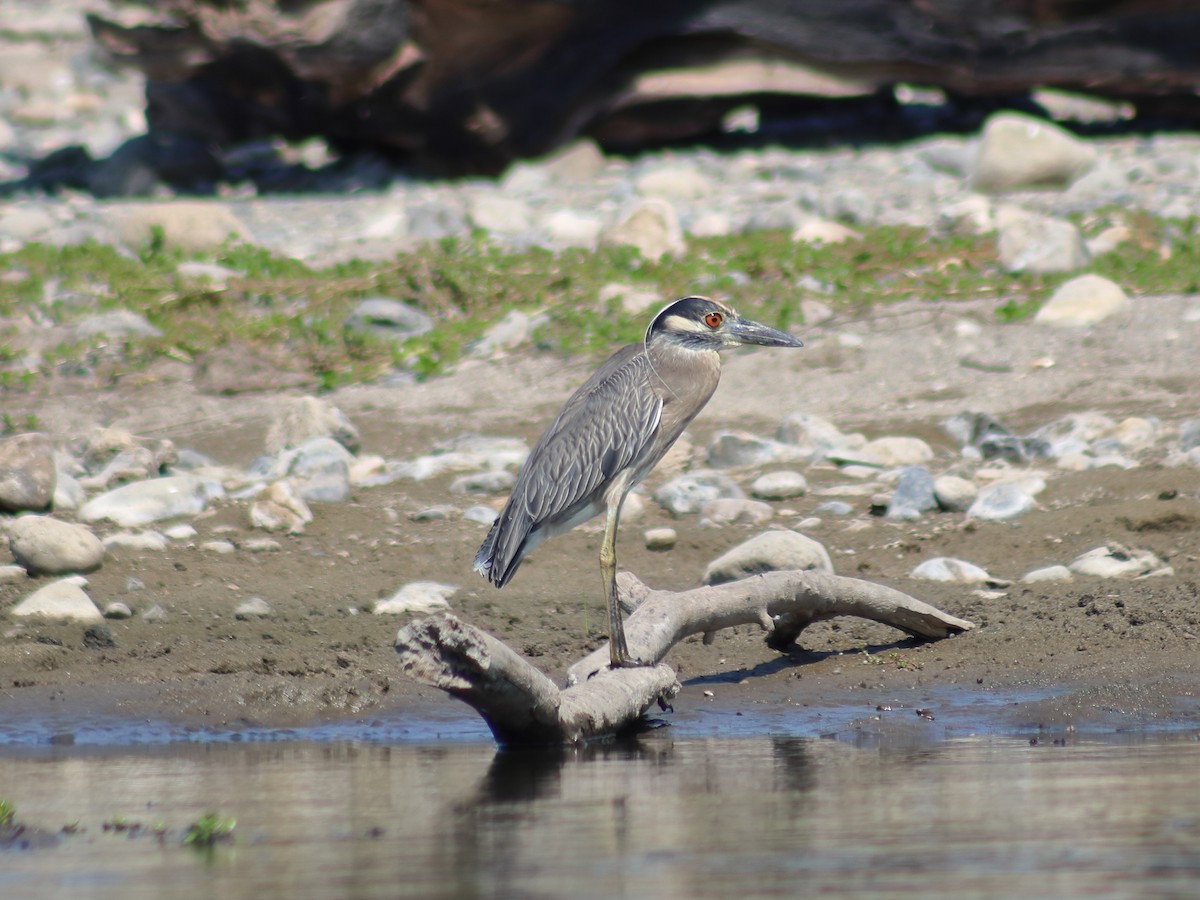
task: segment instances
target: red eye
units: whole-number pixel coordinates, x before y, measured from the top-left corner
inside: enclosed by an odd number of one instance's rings
[[[715,329],[719,327],[723,320],[722,314],[718,312],[709,312],[704,319],[706,325],[712,329]]]

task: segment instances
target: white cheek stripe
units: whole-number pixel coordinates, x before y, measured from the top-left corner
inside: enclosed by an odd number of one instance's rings
[[[711,333],[711,329],[704,325],[692,319],[676,315],[670,315],[663,321],[663,325],[667,331],[699,333]]]

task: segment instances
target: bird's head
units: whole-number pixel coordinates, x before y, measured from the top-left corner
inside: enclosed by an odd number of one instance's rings
[[[673,301],[658,313],[647,330],[646,337],[647,346],[658,341],[669,342],[685,348],[700,350],[719,350],[744,344],[787,347],[801,347],[802,341],[784,332],[742,317],[729,304],[708,298],[693,296]]]

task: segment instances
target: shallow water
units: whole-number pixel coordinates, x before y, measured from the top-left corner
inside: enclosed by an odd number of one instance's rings
[[[850,727],[820,738],[816,712],[789,734],[749,716],[697,715],[624,741],[575,750],[497,751],[474,719],[451,714],[437,720],[356,723],[361,740],[349,741],[350,725],[305,730],[180,734],[143,723],[141,744],[120,748],[104,745],[101,731],[78,728],[71,746],[12,740],[0,744],[0,796],[15,804],[18,822],[44,830],[44,844],[0,851],[0,897],[461,897],[745,897],[809,895],[1182,897],[1200,894],[1200,732],[1193,730],[1004,733],[997,729],[959,738],[906,709],[901,728]],[[186,825],[210,809],[237,819],[235,840],[205,853],[181,845]],[[76,822],[77,834],[58,834],[62,825]]]

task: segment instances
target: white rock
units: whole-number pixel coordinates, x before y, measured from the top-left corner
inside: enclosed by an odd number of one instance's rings
[[[1095,165],[1096,155],[1094,149],[1065,130],[1048,122],[1018,113],[1002,112],[990,117],[984,126],[971,178],[973,189],[986,192],[997,192],[1029,188],[1064,187]]]
[[[164,519],[196,515],[204,510],[209,500],[224,496],[224,491],[220,483],[188,474],[183,474],[127,484],[100,495],[87,502],[79,511],[79,518],[86,522],[107,519],[122,527],[137,527]]]
[[[639,176],[635,181],[635,187],[642,195],[650,197],[659,197],[669,201],[694,200],[710,194],[713,190],[713,183],[694,166],[686,164],[674,164],[653,169]]]
[[[12,615],[19,617],[36,616],[64,620],[83,622],[91,622],[102,621],[103,617],[101,611],[78,583],[73,579],[63,579],[44,586],[21,600],[11,611]]]
[[[322,437],[332,438],[352,452],[358,451],[359,443],[358,429],[342,411],[325,400],[310,396],[305,396],[283,402],[268,427],[264,444],[267,454],[276,455],[287,449],[298,447],[315,438]]]
[[[348,498],[351,492],[350,477],[350,466],[354,458],[351,452],[341,443],[330,437],[317,437],[281,453],[273,474],[289,476],[300,496],[306,501],[339,502]]]
[[[734,228],[731,218],[727,213],[716,210],[710,210],[702,214],[693,220],[689,229],[689,233],[697,237],[721,237],[733,234]]]
[[[668,550],[674,547],[677,541],[677,534],[674,528],[667,527],[660,527],[646,530],[643,535],[646,548],[654,551]]]
[[[837,222],[814,218],[809,218],[799,224],[792,232],[791,239],[793,243],[826,244],[837,244],[849,241],[857,241],[862,240],[862,234]]]
[[[967,511],[968,517],[989,520],[1005,520],[1019,516],[1036,508],[1036,502],[1031,492],[1023,485],[1012,482],[1001,482],[989,485],[982,489]]]
[[[103,540],[103,545],[106,551],[121,550],[158,552],[167,549],[168,543],[165,535],[156,531],[150,530],[138,532],[123,531],[108,535]]]
[[[743,498],[744,494],[738,485],[729,477],[719,472],[702,470],[678,476],[660,486],[653,494],[653,499],[666,510],[676,516],[698,512],[705,502],[720,498]]]
[[[599,217],[578,212],[568,209],[560,209],[543,216],[539,221],[539,226],[546,234],[552,246],[592,248],[596,246],[603,228],[603,222]]]
[[[189,540],[197,536],[197,531],[194,526],[187,523],[181,523],[165,528],[161,534],[170,539],[177,541]]]
[[[0,565],[0,583],[9,583],[25,580],[30,576],[23,567],[18,565]]]
[[[1070,571],[1077,574],[1109,578],[1136,578],[1172,574],[1171,567],[1165,565],[1156,555],[1149,551],[1131,549],[1115,543],[1092,549],[1076,558],[1069,566]]]
[[[961,477],[950,475],[943,475],[934,480],[934,492],[939,506],[944,510],[951,512],[965,512],[975,500],[978,494],[978,490],[974,483]]]
[[[406,584],[390,598],[379,601],[374,605],[373,612],[377,614],[396,614],[414,612],[429,612],[450,607],[447,599],[458,590],[458,586],[429,581],[420,581]]]
[[[32,575],[54,575],[72,572],[90,572],[100,567],[104,556],[104,548],[101,542],[86,526],[65,522],[47,516],[25,515],[16,518],[8,526],[9,548],[16,562]]]
[[[252,597],[239,604],[234,611],[235,618],[239,620],[246,620],[266,618],[273,614],[273,610],[269,603],[260,597]]]
[[[994,578],[982,568],[972,563],[963,560],[947,557],[935,557],[921,563],[912,570],[910,577],[922,580],[968,584],[997,584],[1004,583]]]
[[[791,499],[803,496],[807,490],[807,481],[802,473],[790,470],[780,470],[767,473],[755,479],[751,486],[751,492],[753,496],[766,500],[782,500]]]
[[[223,201],[172,200],[163,202],[111,204],[106,214],[110,218],[118,239],[128,246],[136,248],[146,244],[156,232],[160,233],[166,245],[178,247],[186,252],[212,251],[222,246],[232,237],[236,240],[252,241],[250,231]]]
[[[520,199],[494,194],[486,194],[474,193],[470,195],[468,214],[473,225],[486,231],[501,234],[520,234],[529,230],[531,226],[531,211],[529,205]]]
[[[762,525],[774,517],[774,509],[765,502],[743,498],[718,498],[705,503],[700,507],[701,525],[719,526],[733,524]]]
[[[927,442],[919,438],[908,436],[890,436],[876,439],[867,443],[861,450],[865,458],[878,460],[878,464],[887,467],[894,467],[918,465],[931,461],[934,457],[934,452]]]
[[[471,505],[463,511],[463,517],[469,521],[488,526],[490,527],[497,515],[497,511],[490,507],[482,505]]]
[[[199,547],[201,550],[219,555],[227,555],[235,553],[237,548],[235,544],[228,540],[210,540],[199,543]]]
[[[132,611],[128,605],[119,601],[114,601],[105,605],[103,612],[103,617],[107,619],[127,619],[132,617]]]
[[[1087,264],[1089,257],[1081,233],[1071,222],[1026,211],[1017,207],[1005,205],[997,211],[998,236],[997,249],[1001,265],[1009,272],[1049,273],[1074,271]]]
[[[815,570],[832,573],[833,567],[827,551],[819,542],[793,531],[766,531],[733,548],[709,564],[702,580],[707,584],[717,584],[769,571],[784,570]]]
[[[532,337],[535,330],[550,320],[544,312],[531,314],[517,309],[507,311],[504,317],[487,329],[481,338],[471,346],[470,355],[476,358],[488,358],[504,352],[514,350],[527,343]]]
[[[1038,311],[1035,317],[1036,322],[1063,327],[1081,327],[1097,323],[1130,308],[1130,299],[1120,286],[1108,279],[1094,274],[1084,274],[1062,284]]]
[[[252,526],[269,531],[286,531],[291,534],[300,534],[313,517],[310,508],[289,480],[283,480],[274,483],[263,490],[251,505],[249,516]]]
[[[601,244],[616,246],[632,246],[646,259],[656,261],[667,255],[678,256],[686,252],[686,245],[674,206],[662,198],[649,197],[638,204],[601,235]]]
[[[1023,583],[1071,581],[1073,577],[1069,568],[1062,565],[1052,565],[1028,571],[1021,579]]]

